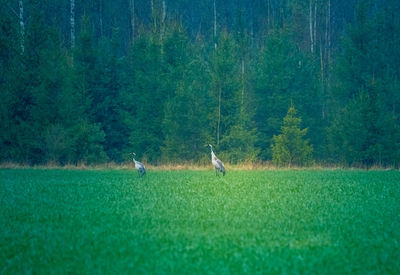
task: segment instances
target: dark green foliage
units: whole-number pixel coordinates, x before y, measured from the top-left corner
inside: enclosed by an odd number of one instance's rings
[[[224,151],[220,154],[221,158],[225,160],[230,163],[236,164],[246,162],[256,162],[258,158],[259,150],[255,146],[257,139],[256,129],[248,129],[245,124],[238,124],[231,127],[228,135],[224,136],[221,142],[221,147]]]
[[[131,150],[142,156],[152,162],[156,162],[159,158],[161,154],[160,147],[163,141],[162,128],[162,124],[164,105],[165,101],[168,97],[167,92],[164,88],[163,76],[164,70],[161,57],[162,47],[155,35],[148,33],[137,39],[132,48],[129,62],[130,62],[129,85],[125,91],[124,96],[124,115],[128,118],[129,136],[123,137],[129,140]]]
[[[7,161],[15,159],[15,153],[16,149],[15,142],[15,138],[17,134],[16,124],[17,120],[17,114],[21,107],[18,102],[17,90],[15,87],[18,77],[21,64],[19,64],[20,58],[20,45],[16,35],[16,31],[17,25],[12,16],[4,9],[0,9],[0,88],[1,92],[0,109],[0,159],[3,161]],[[5,1],[0,1],[1,5],[5,4]]]
[[[280,32],[272,35],[259,57],[257,64],[257,69],[254,76],[255,93],[258,101],[255,118],[260,137],[258,144],[262,150],[261,157],[264,159],[270,159],[272,155],[270,148],[273,135],[279,131],[282,117],[284,116],[291,101],[297,102],[301,102],[299,109],[304,118],[303,120],[305,125],[314,127],[317,135],[317,125],[316,121],[320,119],[320,102],[317,95],[315,85],[315,78],[312,65],[305,55],[299,51],[290,39],[290,35],[286,32]]]
[[[308,128],[300,130],[301,118],[296,116],[296,110],[292,105],[283,120],[281,128],[281,134],[273,137],[274,142],[271,146],[272,152],[272,162],[279,166],[310,166],[313,162],[312,156],[313,150],[312,145],[309,145],[309,140],[304,139],[305,135],[307,134]]]
[[[73,152],[75,162],[94,163],[103,162],[108,159],[104,151],[105,134],[101,127],[103,122],[102,113],[102,106],[104,109],[105,93],[101,91],[104,78],[100,73],[107,69],[100,63],[97,49],[94,43],[91,31],[89,18],[83,17],[82,28],[73,56],[73,86],[76,91],[76,96],[79,101],[78,105],[81,109],[82,115],[74,126],[74,130],[75,134],[73,140],[74,147]],[[113,91],[107,90],[108,93]]]
[[[335,120],[329,130],[332,157],[340,159],[349,165],[368,166],[376,165],[385,166],[397,166],[400,152],[399,143],[399,114],[398,109],[399,101],[398,84],[400,77],[398,70],[399,53],[394,48],[400,39],[393,32],[398,32],[400,28],[399,21],[391,17],[385,19],[381,16],[392,14],[385,8],[380,13],[371,15],[372,8],[369,2],[364,2],[359,5],[357,12],[356,23],[349,31],[349,35],[344,43],[344,50],[336,67],[338,80],[336,83],[335,92],[337,107],[339,111]]]
[[[221,139],[221,150],[220,157],[226,161],[233,164],[248,162],[256,162],[258,159],[259,149],[256,145],[258,139],[256,125],[253,119],[255,113],[254,108],[256,105],[254,95],[250,85],[249,79],[253,73],[248,59],[250,59],[250,38],[246,31],[242,29],[243,22],[240,21],[238,32],[235,38],[235,42],[236,46],[232,47],[235,53],[231,58],[235,63],[231,64],[236,68],[231,77],[235,79],[236,83],[233,96],[236,107],[234,111],[230,112],[230,117],[234,119],[228,131]],[[233,70],[227,67],[226,70]]]
[[[181,27],[177,27],[167,37],[165,42],[164,51],[166,60],[167,72],[166,77],[172,91],[174,91],[165,102],[164,117],[162,126],[165,139],[162,148],[162,159],[166,162],[175,162],[198,161],[201,154],[204,154],[204,146],[209,138],[209,120],[206,112],[209,105],[209,90],[210,86],[207,83],[209,77],[206,66],[199,56],[199,52],[190,44]]]
[[[169,162],[209,163],[207,144],[212,143],[223,161],[230,163],[269,161],[273,158],[272,145],[280,130],[282,120],[291,101],[295,103],[313,149],[316,163],[364,166],[398,166],[400,123],[400,6],[398,1],[274,1],[216,1],[216,19],[214,23],[214,1],[87,1],[75,2],[75,47],[71,45],[70,1],[0,1],[0,121],[0,161],[33,164],[53,163],[58,164],[112,162],[120,163],[127,160],[127,153],[135,151],[139,158],[154,164]],[[23,16],[20,22],[19,3],[23,3]]]
[[[8,119],[4,121],[8,128],[5,132],[6,153],[3,160],[16,161],[23,163],[41,163],[49,161],[63,163],[71,161],[67,156],[71,150],[70,144],[72,121],[65,110],[71,100],[70,94],[66,52],[62,47],[61,38],[58,31],[53,27],[47,26],[39,3],[34,2],[32,6],[32,15],[26,26],[26,31],[24,51],[14,57],[9,72],[13,72],[6,89],[9,93],[6,103]]]
[[[230,129],[236,122],[239,117],[239,106],[237,99],[237,94],[240,88],[240,68],[238,47],[235,42],[233,36],[223,30],[217,43],[217,47],[211,54],[210,66],[211,68],[211,96],[210,98],[212,106],[209,114],[210,118],[213,123],[214,141],[213,143],[219,144],[222,137],[228,134]]]
[[[96,89],[93,98],[92,106],[94,114],[94,120],[101,128],[105,135],[103,144],[105,152],[111,161],[120,162],[124,159],[122,155],[124,149],[128,147],[130,141],[126,138],[129,134],[128,127],[124,123],[121,112],[122,102],[123,84],[124,79],[125,60],[119,59],[117,53],[119,46],[119,35],[117,30],[111,41],[104,39],[101,43],[97,68],[97,74]]]
[[[375,91],[371,90],[367,92],[361,92],[352,100],[348,104],[330,129],[330,134],[331,142],[334,146],[333,154],[339,158],[343,158],[343,161],[349,165],[364,166],[369,167],[373,165],[386,166],[397,166],[398,164],[400,145],[398,141],[400,137],[400,132],[391,114],[382,110],[382,100]]]

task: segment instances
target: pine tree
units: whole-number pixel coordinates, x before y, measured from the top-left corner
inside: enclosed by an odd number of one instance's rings
[[[271,146],[272,152],[272,161],[275,165],[282,166],[307,166],[313,163],[312,155],[313,151],[313,147],[309,144],[309,140],[305,139],[304,138],[308,130],[307,128],[300,130],[301,118],[296,116],[296,109],[291,105],[284,119],[281,128],[281,134],[273,137],[274,142]]]

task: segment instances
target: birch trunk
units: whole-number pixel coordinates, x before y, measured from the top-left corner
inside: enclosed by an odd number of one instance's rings
[[[270,22],[271,24],[270,17],[270,0],[267,0],[267,33],[269,33],[270,27]]]
[[[313,31],[313,21],[312,4],[312,0],[310,0],[309,3],[309,26],[310,42],[310,49],[311,53],[314,53],[314,48]]]
[[[130,0],[131,17],[131,28],[132,32],[131,37],[132,44],[134,43],[135,29],[135,2],[134,0]]]
[[[75,0],[70,0],[70,27],[71,35],[71,48],[74,48],[75,46]]]
[[[217,39],[216,41],[217,37],[216,39],[217,35],[217,29],[216,14],[216,0],[214,0],[213,4],[214,12],[214,46],[216,50],[217,46]]]
[[[103,34],[103,0],[100,0],[99,7],[99,15],[100,31],[100,35],[102,38]]]
[[[161,38],[161,41],[163,41],[165,33],[165,28],[166,12],[166,1],[164,0],[162,0],[162,4],[161,21],[161,30],[160,34]]]
[[[20,44],[22,53],[24,53],[24,39],[25,35],[23,15],[23,1],[21,0],[19,0],[19,15],[20,33]]]
[[[313,39],[314,45],[314,50],[316,50],[317,40],[317,4],[318,3],[314,2],[314,23],[313,27],[314,35],[313,33],[314,37]]]
[[[254,16],[254,13],[252,7],[250,10],[250,37],[251,47],[255,46],[254,45],[254,18],[253,20]]]
[[[331,47],[331,0],[328,0],[328,57],[327,55],[328,61],[328,66],[330,63]]]
[[[325,95],[325,82],[324,77],[325,79],[324,72],[324,60],[321,40],[320,43],[320,69],[321,87],[322,106],[322,118],[325,119],[325,112],[326,107],[325,106],[326,102]]]
[[[331,51],[331,0],[328,0],[328,4],[327,21],[326,40],[327,40],[326,44],[327,54],[326,52],[325,72],[325,85],[326,93],[330,95],[330,82],[331,80],[330,75],[330,71]]]
[[[157,29],[157,26],[155,14],[154,7],[154,0],[152,0],[150,1],[151,7],[151,18],[153,21],[153,27],[155,33]]]
[[[153,25],[153,32],[156,32],[157,28],[156,27],[156,21],[154,7],[154,0],[150,0],[150,9],[151,7],[150,13],[151,11],[150,16],[151,22]]]
[[[162,2],[162,24],[164,25],[166,17],[166,1],[164,0]]]

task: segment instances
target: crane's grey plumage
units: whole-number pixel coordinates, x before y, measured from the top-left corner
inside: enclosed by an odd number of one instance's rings
[[[224,165],[222,161],[218,159],[213,151],[212,146],[210,143],[209,145],[211,149],[211,157],[212,163],[216,170],[216,176],[219,176],[219,172],[222,172],[224,177],[225,175],[225,169]]]
[[[135,168],[138,170],[139,176],[142,176],[146,174],[146,169],[144,164],[138,161],[134,158],[136,154],[134,153],[130,153],[133,155],[132,159],[133,157],[133,161],[135,164]]]

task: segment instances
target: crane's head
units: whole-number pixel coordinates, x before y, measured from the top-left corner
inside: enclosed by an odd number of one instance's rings
[[[136,154],[133,152],[128,154],[133,155],[135,156]]]
[[[212,148],[212,145],[210,144],[207,145],[211,148]]]

